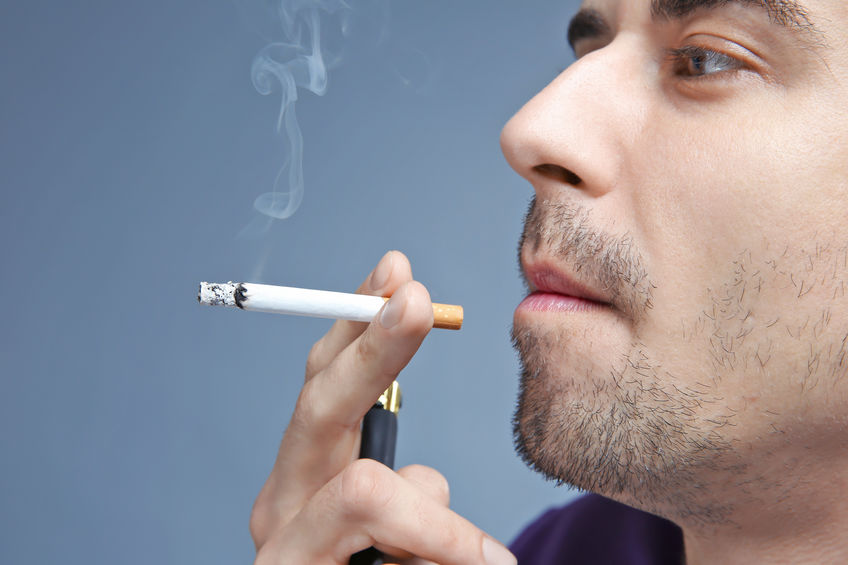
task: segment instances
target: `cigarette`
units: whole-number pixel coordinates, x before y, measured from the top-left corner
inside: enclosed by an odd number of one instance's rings
[[[214,306],[237,307],[244,310],[366,322],[370,322],[388,299],[384,297],[251,283],[215,283],[201,282],[197,300],[202,304]],[[434,328],[460,330],[463,322],[463,306],[433,303]]]

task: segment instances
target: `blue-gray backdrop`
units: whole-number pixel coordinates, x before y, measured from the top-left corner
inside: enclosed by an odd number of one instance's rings
[[[246,563],[254,556],[247,526],[251,504],[267,474],[299,388],[306,353],[330,322],[200,307],[194,299],[199,280],[252,280],[335,290],[353,290],[387,249],[402,249],[435,299],[465,305],[467,326],[460,332],[434,332],[401,378],[406,402],[402,413],[398,465],[418,462],[439,468],[452,484],[452,507],[506,543],[540,510],[574,496],[529,472],[513,453],[510,422],[517,389],[517,361],[508,339],[512,311],[523,295],[514,258],[516,242],[531,189],[507,165],[499,152],[498,132],[510,115],[572,61],[563,35],[577,2],[557,0],[389,0],[387,14],[362,21],[350,37],[324,97],[303,93],[296,106],[304,137],[305,195],[297,214],[274,224],[260,237],[237,239],[240,229],[257,219],[251,202],[269,187],[282,161],[284,143],[274,131],[280,95],[260,96],[250,82],[251,60],[274,34],[255,3],[189,0],[57,2],[31,0],[0,5],[0,146],[3,321],[0,368],[0,563]]]

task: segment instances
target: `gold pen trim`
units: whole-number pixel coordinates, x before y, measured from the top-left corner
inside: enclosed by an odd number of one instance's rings
[[[397,382],[393,381],[391,385],[382,393],[378,400],[378,403],[382,404],[383,408],[390,411],[396,415],[398,414],[402,404],[402,397],[401,390]]]

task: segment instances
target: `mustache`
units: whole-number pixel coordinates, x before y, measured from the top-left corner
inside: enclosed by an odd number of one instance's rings
[[[593,226],[589,211],[578,203],[566,202],[538,201],[534,195],[525,216],[524,227],[518,246],[518,263],[525,285],[530,288],[521,264],[522,250],[529,248],[537,253],[541,247],[549,255],[567,265],[571,273],[578,281],[603,292],[613,307],[621,311],[634,320],[641,318],[652,306],[652,290],[656,287],[649,279],[644,260],[630,234],[615,235],[604,232]]]

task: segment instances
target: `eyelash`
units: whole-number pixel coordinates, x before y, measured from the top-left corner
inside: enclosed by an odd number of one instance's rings
[[[745,69],[746,65],[738,59],[724,53],[704,48],[693,46],[688,46],[669,50],[667,56],[672,65],[672,69],[675,75],[686,80],[708,80],[726,72],[733,72]],[[703,70],[709,66],[719,67],[712,70]],[[701,65],[701,69],[696,68],[692,65]],[[694,63],[697,58],[701,63]]]

